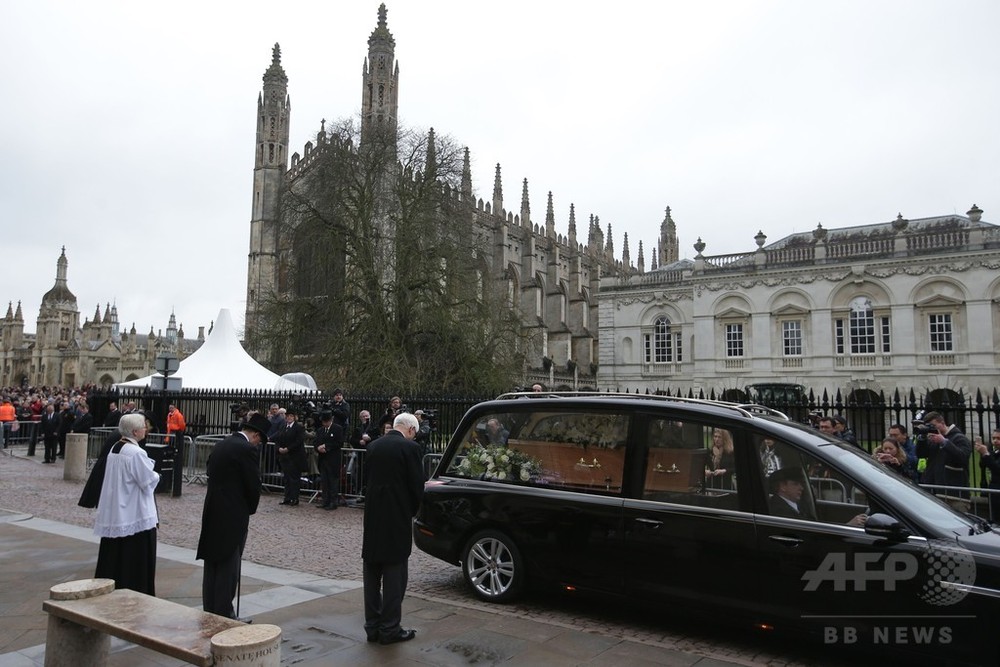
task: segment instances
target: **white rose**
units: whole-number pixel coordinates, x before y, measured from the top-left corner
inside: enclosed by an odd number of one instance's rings
[[[505,479],[507,475],[504,471],[499,471],[497,474],[497,479],[501,480]]]
[[[521,481],[528,481],[530,478],[530,474],[526,467],[522,467],[520,471],[520,477]]]

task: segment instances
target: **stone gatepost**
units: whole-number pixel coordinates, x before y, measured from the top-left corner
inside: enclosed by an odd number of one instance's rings
[[[66,437],[64,468],[64,480],[77,481],[86,481],[87,477],[87,458],[88,434],[70,433]]]

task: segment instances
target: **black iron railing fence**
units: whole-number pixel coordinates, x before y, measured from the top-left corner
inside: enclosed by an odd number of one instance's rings
[[[858,400],[856,391],[845,400],[839,391],[831,398],[826,392],[817,397],[812,391],[790,399],[777,394],[767,404],[798,421],[806,422],[810,413],[844,416],[864,449],[872,451],[886,434],[891,424],[903,424],[912,434],[912,422],[922,413],[933,411],[941,412],[949,423],[956,424],[972,441],[978,436],[989,445],[992,430],[1000,426],[1000,389],[961,393],[952,391],[924,393],[913,390],[894,390],[891,394],[867,392]],[[323,392],[307,392],[187,390],[165,394],[144,389],[95,391],[90,393],[91,412],[95,415],[95,424],[103,423],[110,402],[115,401],[120,405],[132,400],[154,420],[154,430],[165,430],[157,420],[165,419],[167,403],[175,403],[187,419],[187,436],[196,437],[230,432],[238,422],[240,412],[249,409],[265,412],[273,402],[281,406],[296,405],[307,417],[319,411],[333,399]],[[434,430],[429,451],[440,452],[468,409],[477,403],[493,396],[402,396],[403,406],[412,412],[418,409],[431,413]],[[376,422],[385,414],[392,396],[387,394],[347,395],[350,406],[352,426],[357,424],[361,410],[368,410]],[[985,485],[978,455],[972,456],[969,486]],[[667,391],[668,395],[715,400],[722,400],[716,393]]]
[[[166,406],[173,402],[185,416],[188,436],[195,437],[231,432],[248,409],[266,413],[270,405],[275,403],[282,407],[293,405],[300,410],[300,419],[308,420],[332,402],[332,397],[323,392],[229,391],[194,389],[167,393],[145,389],[120,389],[89,392],[88,397],[95,424],[103,424],[111,402],[116,402],[120,408],[130,400],[150,418],[156,431],[165,431]],[[423,396],[415,398],[402,397],[404,408],[411,412],[421,409],[428,414],[433,427],[430,447],[430,451],[441,451],[467,410],[474,405],[493,396]],[[360,412],[367,409],[376,423],[386,413],[392,395],[366,394],[347,397],[350,407],[352,428],[359,423]]]

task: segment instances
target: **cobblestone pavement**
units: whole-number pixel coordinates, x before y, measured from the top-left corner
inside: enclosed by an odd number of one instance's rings
[[[443,601],[465,608],[521,618],[604,635],[675,648],[748,665],[859,665],[858,660],[833,660],[813,649],[793,647],[786,642],[759,635],[747,635],[678,617],[655,618],[621,604],[536,594],[519,604],[500,606],[479,604],[465,588],[459,569],[415,550],[410,560],[408,594]],[[361,557],[362,511],[349,507],[327,512],[305,504],[295,507],[279,506],[280,495],[264,494],[256,515],[252,516],[244,557],[245,561],[320,575],[327,578],[360,581],[362,577]],[[83,527],[92,527],[94,511],[76,505],[83,483],[63,480],[63,465],[40,465],[41,455],[29,459],[17,450],[0,455],[0,507]],[[158,536],[160,543],[196,549],[205,487],[198,484],[185,484],[181,498],[157,495],[160,524]]]

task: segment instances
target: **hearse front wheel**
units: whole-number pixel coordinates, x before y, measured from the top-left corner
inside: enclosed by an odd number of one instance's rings
[[[491,530],[484,530],[474,535],[466,545],[463,556],[463,574],[478,598],[490,602],[507,602],[517,597],[523,588],[526,576],[520,552],[512,540],[502,532]]]

